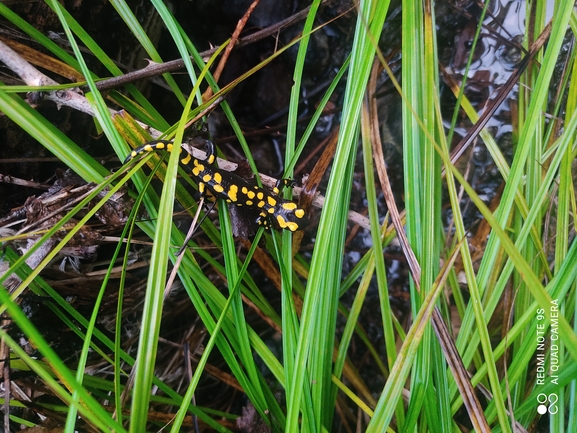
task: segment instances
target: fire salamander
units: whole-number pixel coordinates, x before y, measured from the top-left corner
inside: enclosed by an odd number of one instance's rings
[[[190,170],[194,180],[198,183],[199,192],[206,196],[213,196],[224,200],[237,206],[245,206],[255,211],[256,218],[254,222],[267,228],[272,226],[281,229],[287,229],[293,232],[303,229],[308,223],[305,211],[298,207],[296,203],[280,198],[280,191],[285,186],[292,186],[293,182],[289,179],[282,179],[278,181],[276,186],[271,190],[252,185],[232,172],[220,169],[215,164],[216,160],[214,143],[207,141],[207,157],[204,161],[197,159],[185,151],[185,155],[179,161]],[[135,157],[146,152],[161,150],[171,152],[173,148],[173,143],[166,140],[155,140],[147,143],[133,150],[124,162],[125,164]]]

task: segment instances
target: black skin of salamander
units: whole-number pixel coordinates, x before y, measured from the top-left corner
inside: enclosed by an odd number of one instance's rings
[[[206,160],[200,160],[185,152],[185,156],[180,159],[181,163],[189,169],[190,173],[199,186],[199,192],[206,196],[219,198],[236,205],[246,207],[255,212],[257,216],[254,222],[267,228],[273,227],[293,231],[301,230],[307,226],[308,222],[305,212],[293,202],[280,197],[280,191],[285,186],[293,186],[293,181],[286,179],[280,179],[272,191],[249,183],[245,180],[231,172],[216,167],[215,148],[213,142],[207,141],[207,156]],[[149,152],[160,151],[172,151],[172,142],[165,140],[155,140],[147,143],[133,150],[123,163],[126,163],[138,155]]]

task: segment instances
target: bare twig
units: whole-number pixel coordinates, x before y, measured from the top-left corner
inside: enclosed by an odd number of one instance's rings
[[[29,181],[19,178],[7,175],[0,174],[0,182],[5,183],[28,187],[37,189],[48,190],[50,187],[47,185],[41,184],[37,182]]]
[[[0,62],[3,62],[6,66],[20,77],[27,85],[32,87],[55,86],[59,86],[59,83],[42,73],[28,62],[21,57],[17,52],[0,40]],[[59,107],[66,106],[94,117],[95,113],[88,101],[78,89],[58,89],[60,90],[47,91],[43,92],[44,99],[52,101]],[[148,130],[153,137],[159,137],[162,133],[151,128],[142,122],[138,122],[143,128]],[[111,115],[117,114],[117,111],[109,109]]]
[[[125,85],[137,81],[154,76],[183,69],[185,65],[182,59],[175,60],[162,63],[149,62],[151,64],[142,69],[98,82],[95,86],[100,90],[107,90]],[[239,40],[235,47],[242,47],[250,44],[279,32],[283,28],[305,19],[311,7],[308,7],[286,19],[253,34]],[[198,54],[205,59],[215,53],[218,48],[209,49]]]
[[[39,87],[44,86],[58,86],[58,83],[40,72],[24,59],[4,42],[0,41],[0,61],[6,64],[6,66],[18,75],[29,86]],[[59,106],[65,105],[90,115],[94,117],[94,112],[85,97],[80,94],[77,90],[67,89],[58,90],[46,92],[44,96],[45,98],[54,102]]]

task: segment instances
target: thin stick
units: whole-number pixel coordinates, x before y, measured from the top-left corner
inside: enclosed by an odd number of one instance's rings
[[[198,205],[197,211],[186,236],[185,241],[182,247],[177,254],[177,259],[172,270],[169,278],[165,287],[164,294],[165,300],[168,296],[177,274],[178,270],[183,259],[187,244],[190,239],[195,231],[197,227],[198,218],[199,218],[201,210],[204,204],[204,197],[202,197]]]
[[[218,81],[234,47],[238,43],[240,34],[245,27],[248,20],[255,9],[260,2],[260,0],[254,0],[243,16],[239,21],[233,33],[230,41],[226,48],[220,61],[213,75],[215,82],[219,82]],[[209,100],[213,94],[212,88],[209,86],[203,95],[203,101]]]
[[[107,90],[125,85],[137,81],[154,76],[161,75],[168,72],[173,72],[184,68],[184,62],[181,58],[163,63],[156,63],[152,62],[144,68],[133,72],[130,72],[121,76],[108,79],[96,83],[96,87],[100,90]],[[279,32],[283,28],[291,25],[306,18],[311,7],[308,7],[288,18],[244,38],[240,39],[236,46],[239,47],[245,46]],[[202,58],[210,57],[218,48],[214,48],[209,50],[199,53]]]

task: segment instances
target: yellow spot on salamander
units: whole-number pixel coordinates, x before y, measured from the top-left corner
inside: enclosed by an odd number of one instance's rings
[[[268,209],[268,213],[273,214],[275,213],[275,209],[272,207],[271,207]]]
[[[180,160],[183,165],[188,165],[192,158],[192,157],[189,153],[185,152],[186,156]]]
[[[293,213],[299,218],[303,218],[305,215],[305,213],[303,209],[298,209]]]
[[[205,184],[201,182],[198,185],[198,187],[199,193],[203,194],[205,190]]]
[[[248,195],[248,190],[244,185],[241,189],[241,192],[246,195]]]
[[[247,191],[246,194],[248,198],[252,199],[256,196],[255,195],[254,191]]]
[[[212,188],[213,190],[218,193],[222,193],[224,190],[224,189],[221,184],[216,184],[212,186]]]
[[[272,196],[267,196],[267,201],[270,206],[275,206],[277,202]]]
[[[154,150],[154,147],[152,145],[148,144],[143,147],[143,151],[150,152]]]
[[[211,179],[212,181],[212,176],[209,174],[205,174],[202,178],[203,181],[208,183]]]
[[[196,158],[194,161],[194,167],[192,170],[193,175],[197,177],[199,177],[201,172],[205,170],[205,169],[204,165],[200,163]]]
[[[266,203],[264,201],[260,201],[257,203],[257,207],[262,208],[264,207]]]
[[[282,208],[286,210],[293,210],[297,208],[297,207],[296,203],[292,202],[284,202],[286,203],[282,203]]]
[[[294,231],[298,230],[298,224],[297,224],[293,222],[288,222],[284,219],[282,215],[277,215],[277,217],[276,218],[280,228],[284,228],[282,229],[288,228],[289,230],[294,232]]]
[[[214,180],[216,183],[221,184],[222,182],[222,177],[220,173],[216,172],[215,172],[213,176]]]
[[[214,155],[210,155],[206,160],[208,163],[212,165],[215,162],[216,158]]]
[[[247,206],[251,206],[253,205],[253,201],[249,200],[246,200],[245,203]]]
[[[261,191],[260,190],[257,194],[257,198],[260,200],[262,200],[264,197],[264,193]]]
[[[237,202],[238,200],[238,195],[237,197],[238,191],[238,186],[236,185],[231,185],[227,194],[232,202]],[[220,174],[216,173],[215,174],[215,180],[217,174],[218,174],[220,178]]]

